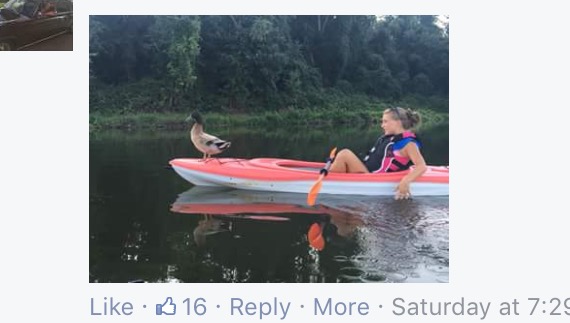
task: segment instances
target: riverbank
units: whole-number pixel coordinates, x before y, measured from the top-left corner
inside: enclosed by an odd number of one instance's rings
[[[199,92],[177,96],[175,101],[165,93],[163,81],[147,79],[140,81],[115,86],[105,85],[95,80],[90,83],[89,120],[90,132],[112,129],[186,129],[189,125],[184,121],[193,110],[198,109],[203,115],[208,126],[223,127],[227,126],[235,128],[240,126],[270,128],[289,126],[329,127],[341,125],[364,126],[379,123],[383,109],[396,106],[411,108],[420,112],[425,127],[448,123],[449,101],[447,97],[435,96],[408,95],[397,100],[381,99],[376,97],[333,88],[318,90],[309,90],[291,100],[276,99],[268,102],[255,96],[244,99],[231,109],[227,97],[220,95],[209,95]]]
[[[339,125],[347,125],[364,126],[378,123],[384,109],[395,104],[385,104],[379,103],[359,110],[353,109],[346,109],[341,107],[322,109],[288,109],[277,111],[251,112],[246,113],[224,112],[202,112],[208,125],[218,127],[229,126],[233,127],[250,126],[269,128],[279,125],[321,127],[331,127]],[[184,129],[189,126],[185,121],[191,111],[185,113],[177,112],[154,112],[113,114],[96,112],[90,114],[89,123],[90,133],[102,131],[108,129],[123,129],[127,130],[146,129]],[[448,123],[449,116],[447,112],[443,112],[430,108],[417,109],[422,117],[422,127],[430,127]],[[411,105],[403,103],[399,106],[416,106],[417,104]]]
[[[203,113],[208,125],[238,127],[242,126],[273,127],[277,124],[281,125],[300,126],[304,125],[314,127],[331,127],[337,125],[357,125],[362,126],[379,123],[382,109],[378,110],[358,111],[303,111],[299,110],[285,111],[275,111],[247,114],[225,114],[217,112]],[[89,126],[91,132],[96,132],[108,129],[178,129],[187,128],[188,124],[184,121],[189,114],[177,113],[137,113],[117,115],[107,115],[95,113],[90,116]],[[428,127],[448,123],[449,114],[426,109],[421,109],[420,113],[422,117],[422,127]]]

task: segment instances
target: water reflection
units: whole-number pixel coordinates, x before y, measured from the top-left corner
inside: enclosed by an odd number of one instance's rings
[[[196,215],[200,219],[192,230],[193,242],[204,254],[204,260],[211,268],[219,271],[223,281],[243,281],[275,281],[276,277],[267,277],[260,273],[267,270],[276,273],[281,269],[293,273],[289,278],[281,278],[276,281],[308,282],[446,282],[448,278],[448,198],[419,198],[409,201],[396,201],[391,198],[352,196],[323,196],[319,204],[313,207],[306,206],[306,194],[259,192],[194,187],[178,196],[171,208],[173,212]],[[270,267],[259,267],[260,263]],[[315,239],[323,242],[314,244]]]
[[[312,235],[321,236],[326,232],[348,238],[356,229],[360,225],[364,223],[361,216],[358,212],[350,211],[339,208],[347,200],[336,198],[331,198],[318,205],[312,207],[306,206],[306,195],[293,193],[255,192],[222,188],[214,188],[194,187],[180,195],[172,205],[171,211],[179,213],[202,215],[201,219],[193,231],[194,239],[197,245],[204,245],[207,236],[232,230],[233,222],[246,220],[280,222],[293,220],[293,215],[297,216],[306,215],[313,232]],[[307,238],[310,246],[310,238],[311,234],[307,233]],[[329,229],[332,225],[335,229]]]

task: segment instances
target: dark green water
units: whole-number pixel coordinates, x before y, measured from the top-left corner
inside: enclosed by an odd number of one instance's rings
[[[388,197],[332,196],[319,198],[319,206],[312,208],[305,207],[305,195],[219,190],[205,190],[192,186],[166,167],[172,158],[202,157],[191,145],[186,131],[136,132],[110,132],[90,136],[90,282],[447,282],[449,262],[448,197],[426,197],[405,201],[396,201]],[[332,129],[282,128],[277,125],[270,130],[254,129],[205,129],[219,137],[232,141],[232,147],[221,157],[274,157],[318,161],[323,161],[332,147],[349,148],[358,153],[365,153],[379,135],[379,128],[361,129]],[[429,165],[445,165],[449,163],[448,126],[423,130],[420,135],[424,144],[423,154]],[[310,246],[306,233],[314,222],[323,229],[324,250],[318,251]]]

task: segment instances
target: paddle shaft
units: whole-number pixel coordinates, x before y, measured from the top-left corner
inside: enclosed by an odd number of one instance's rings
[[[322,169],[321,170],[321,178],[318,179],[320,180],[325,177],[328,173],[328,169],[329,170],[332,163],[332,159],[333,159],[332,157],[327,160],[327,161],[324,168]]]

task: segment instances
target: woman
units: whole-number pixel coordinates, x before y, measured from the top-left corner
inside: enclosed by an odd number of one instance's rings
[[[411,197],[410,188],[410,183],[420,176],[426,171],[427,167],[423,157],[420,151],[421,144],[419,140],[411,130],[417,128],[420,122],[420,117],[418,113],[409,109],[405,109],[400,107],[392,108],[386,109],[383,114],[381,127],[384,131],[384,135],[379,138],[362,162],[350,149],[343,149],[336,156],[330,168],[329,172],[352,173],[370,173],[402,171],[407,169],[414,165],[413,169],[408,175],[404,176],[396,188],[395,199],[407,199]]]

